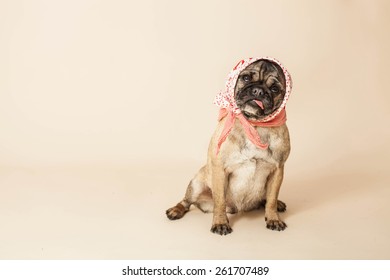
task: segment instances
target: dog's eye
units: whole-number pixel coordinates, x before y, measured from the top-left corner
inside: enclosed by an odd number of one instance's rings
[[[275,85],[273,85],[270,89],[272,93],[278,93],[279,92],[279,88]]]
[[[252,77],[249,75],[243,75],[242,78],[245,82],[247,82],[251,81]]]

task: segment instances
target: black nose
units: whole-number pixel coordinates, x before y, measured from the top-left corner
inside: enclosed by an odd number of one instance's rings
[[[263,90],[260,88],[256,87],[252,89],[252,94],[256,96],[260,96],[264,94]]]

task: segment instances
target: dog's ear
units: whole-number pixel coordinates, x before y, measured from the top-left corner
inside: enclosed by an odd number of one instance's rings
[[[282,68],[277,64],[278,63],[272,62],[271,61],[269,62],[273,64],[272,65],[276,70],[278,74],[278,76],[281,81],[281,83],[283,87],[283,91],[285,94],[286,88],[286,78]]]

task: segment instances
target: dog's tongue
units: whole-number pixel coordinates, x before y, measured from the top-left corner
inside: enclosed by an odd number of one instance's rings
[[[258,100],[254,100],[254,101],[260,108],[264,110],[264,106],[262,102]]]

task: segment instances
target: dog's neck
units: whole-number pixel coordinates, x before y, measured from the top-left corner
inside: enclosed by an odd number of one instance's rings
[[[277,127],[282,125],[286,123],[287,118],[285,109],[283,108],[278,115],[276,115],[273,119],[266,122],[260,121],[255,121],[246,119],[242,113],[237,114],[233,111],[225,108],[220,108],[218,120],[220,121],[225,118],[227,118],[225,122],[224,128],[218,141],[216,152],[217,155],[222,144],[226,139],[230,133],[234,125],[236,118],[239,120],[249,140],[260,149],[268,149],[268,144],[262,142],[258,133],[255,127]]]

